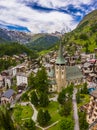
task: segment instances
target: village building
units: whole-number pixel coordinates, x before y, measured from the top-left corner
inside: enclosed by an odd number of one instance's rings
[[[97,119],[89,126],[89,130],[97,130]]]
[[[72,83],[77,84],[75,85],[82,83],[83,76],[80,70],[77,66],[66,66],[66,61],[63,55],[62,45],[60,44],[59,52],[56,60],[55,63],[54,74],[56,76],[52,78],[55,78],[55,84],[56,82],[55,86],[58,93],[59,92],[64,88],[65,88]]]
[[[23,85],[24,86],[25,84],[25,88],[28,84],[28,75],[26,73],[20,72],[19,73],[18,72],[16,76],[17,86]]]
[[[7,89],[10,88],[11,88],[12,84],[13,81],[11,76],[7,76],[4,78],[5,86]]]
[[[0,75],[0,87],[1,89],[4,85],[4,79],[2,75]]]
[[[57,87],[56,84],[57,86],[55,78],[55,73],[53,67],[52,67],[50,72],[48,72],[48,78],[50,82],[48,83],[50,84],[49,88],[49,92],[53,92],[57,91]]]
[[[12,102],[14,101],[15,97],[15,91],[11,89],[9,89],[4,93],[3,94],[1,97],[1,104],[13,103]]]
[[[91,96],[88,109],[87,110],[87,121],[90,125],[91,124],[97,119],[97,90],[95,90],[90,93]]]

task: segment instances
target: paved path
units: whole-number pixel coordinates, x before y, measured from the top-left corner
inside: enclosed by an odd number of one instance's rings
[[[79,120],[77,107],[76,96],[77,90],[78,89],[74,88],[72,101],[73,103],[74,116],[75,123],[74,130],[80,130],[79,125]]]
[[[22,102],[19,104],[23,105],[27,105],[28,104],[32,107],[34,112],[32,116],[32,119],[35,123],[37,119],[37,116],[38,112],[34,106],[31,102]]]
[[[29,103],[32,107],[34,112],[32,118],[32,119],[35,123],[37,120],[37,116],[38,112],[34,106],[30,101]]]
[[[60,122],[59,121],[59,120],[55,122],[48,126],[44,128],[40,126],[37,124],[35,125],[38,127],[42,129],[42,130],[46,130],[55,125]]]
[[[37,122],[37,116],[38,112],[34,106],[31,102],[22,102],[19,104],[26,106],[24,105],[30,104],[30,105],[33,109],[34,112],[32,116],[32,120],[37,123],[36,124],[37,127],[43,129],[41,130],[46,130],[55,125],[60,122],[58,121],[57,121],[53,123],[49,126],[44,128],[38,125]],[[54,95],[56,96],[53,98],[48,99],[51,101],[57,101],[58,95]],[[24,120],[29,119],[27,118],[23,119],[21,120]],[[14,103],[14,105],[15,105],[15,104]]]

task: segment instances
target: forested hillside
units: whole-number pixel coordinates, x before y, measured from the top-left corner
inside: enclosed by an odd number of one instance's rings
[[[76,29],[71,32],[64,35],[64,39],[66,44],[70,44],[70,45],[74,44],[81,45],[83,47],[83,51],[87,52],[85,53],[93,52],[95,47],[96,49],[97,47],[97,10],[94,11],[85,16],[81,22],[79,24]]]
[[[33,50],[35,50],[40,51],[48,49],[52,47],[58,42],[60,38],[59,37],[48,34],[38,34],[34,35],[31,41],[29,42],[31,43],[26,44],[27,47]]]
[[[18,43],[2,43],[4,44],[0,44],[0,57],[4,55],[12,56],[13,55],[17,54],[18,55],[19,54],[26,53],[27,55],[33,57],[31,58],[36,58],[37,54],[35,53],[36,52],[29,49],[23,45]]]

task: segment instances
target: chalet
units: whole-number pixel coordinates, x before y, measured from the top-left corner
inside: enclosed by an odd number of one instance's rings
[[[4,93],[2,94],[1,99],[1,104],[13,103],[12,102],[14,101],[15,97],[15,91],[11,89],[9,89]]]
[[[17,82],[17,86],[20,86],[22,83],[24,86],[24,83],[26,87],[28,84],[28,75],[26,73],[20,72],[18,74],[17,72],[16,78]]]
[[[13,81],[11,76],[6,76],[4,79],[5,83],[5,87],[11,88],[12,84],[12,80]]]
[[[1,89],[4,85],[4,80],[3,76],[0,75],[0,87]]]

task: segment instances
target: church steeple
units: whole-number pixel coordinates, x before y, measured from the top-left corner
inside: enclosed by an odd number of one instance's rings
[[[56,60],[56,64],[62,65],[60,64],[65,64],[65,60],[63,56],[62,45],[61,41],[60,43],[59,52],[58,51],[58,56]]]
[[[65,65],[66,61],[65,63],[65,58],[63,57],[63,53],[62,49],[63,51],[62,44],[60,41],[59,51],[58,56],[56,60],[55,70],[55,74],[57,86],[57,92],[59,92],[63,89],[61,88],[65,88],[66,84],[66,74]]]

